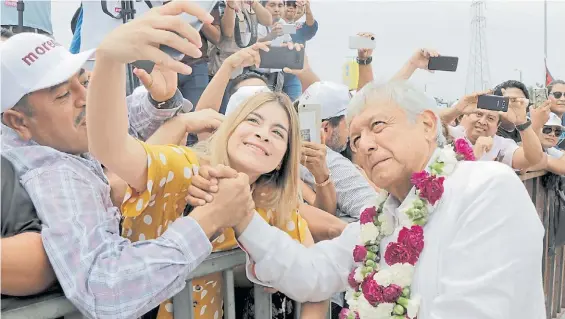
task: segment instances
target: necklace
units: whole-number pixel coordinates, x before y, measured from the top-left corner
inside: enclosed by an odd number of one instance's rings
[[[444,190],[443,185],[445,178],[453,172],[458,161],[463,160],[471,161],[475,160],[472,148],[465,139],[457,139],[454,144],[439,148],[425,170],[412,174],[411,182],[414,186],[405,200],[411,203],[400,211],[398,218],[399,225],[395,230],[395,223],[391,215],[383,213],[383,207],[388,194],[380,194],[376,205],[365,209],[360,216],[361,231],[359,244],[353,249],[353,257],[356,264],[348,277],[349,287],[346,293],[346,298],[349,308],[344,308],[340,314],[339,319],[412,319],[417,317],[420,303],[420,297],[411,293],[411,287],[415,266],[424,248],[424,232],[423,228],[443,195]],[[385,250],[384,259],[389,267],[380,269],[380,241],[398,231],[398,238],[388,244]]]

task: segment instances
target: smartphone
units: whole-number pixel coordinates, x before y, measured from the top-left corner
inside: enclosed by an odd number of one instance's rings
[[[261,62],[259,68],[278,69],[282,69],[286,67],[290,69],[297,70],[303,69],[304,65],[304,58],[305,50],[303,49],[299,51],[294,50],[284,46],[281,47],[271,46],[269,52],[267,52],[260,50],[260,56]]]
[[[350,36],[349,39],[349,48],[352,49],[375,49],[376,47],[376,41],[375,37],[354,36]]]
[[[498,96],[494,95],[479,95],[478,100],[477,107],[481,109],[496,111],[507,112],[509,104],[509,97]]]
[[[171,47],[164,45],[160,45],[160,50],[164,52],[176,60],[181,60],[185,55],[181,52]],[[194,16],[185,13],[181,13],[181,18],[190,24],[194,28],[199,31],[202,27],[203,23]],[[154,62],[150,61],[136,61],[132,63],[136,68],[145,70],[147,73],[151,73],[154,67]],[[212,0],[208,1],[204,0],[205,1],[191,1],[210,13],[214,8],[218,1],[216,0]]]
[[[532,102],[533,108],[537,108],[543,104],[548,98],[548,92],[547,88],[534,88],[533,91]]]
[[[304,105],[299,105],[298,110],[300,129],[300,134],[303,141],[306,141],[321,144],[321,138],[320,133],[322,120],[321,117],[321,105],[317,104],[306,104]]]
[[[190,25],[199,32],[202,27],[203,23],[194,16],[190,15],[186,13],[182,13],[181,18],[190,24]],[[168,46],[164,45],[160,45],[160,49],[172,57],[176,60],[181,60],[184,56],[184,54],[177,50]],[[217,1],[190,1],[196,4],[202,8],[206,11],[210,13],[216,5]]]
[[[297,28],[298,27],[294,24],[282,24],[282,30],[284,34],[296,34]]]
[[[428,69],[431,70],[454,72],[457,70],[458,64],[458,57],[442,56],[438,56],[440,57],[430,57],[428,65]]]

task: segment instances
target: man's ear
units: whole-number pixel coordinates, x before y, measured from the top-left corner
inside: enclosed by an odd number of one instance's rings
[[[2,113],[2,123],[7,126],[14,130],[19,136],[22,140],[27,141],[31,140],[32,136],[31,132],[29,128],[30,121],[28,117],[24,114],[12,109],[10,109]]]
[[[418,121],[423,125],[424,129],[424,135],[427,141],[435,141],[437,137],[437,127],[438,119],[436,115],[431,111],[427,110],[423,111],[418,117]]]
[[[331,124],[330,126],[329,121],[323,121],[322,120],[321,127],[324,131],[327,134],[331,129]]]

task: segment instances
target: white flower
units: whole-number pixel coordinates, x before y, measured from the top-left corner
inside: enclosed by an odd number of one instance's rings
[[[354,278],[357,283],[362,283],[364,279],[364,278],[361,271],[361,267],[357,267],[355,270]]]
[[[346,300],[350,310],[356,310],[358,307],[358,299],[354,297],[355,291],[352,289],[348,289],[346,292],[345,298]]]
[[[389,269],[392,275],[392,283],[393,283],[401,287],[409,287],[412,282],[414,272],[414,268],[411,264],[405,263],[400,264],[396,264],[392,265]]]
[[[358,299],[357,302],[357,309],[351,309],[357,311],[359,314],[360,318],[365,318],[370,319],[374,318],[376,319],[381,318],[375,316],[377,312],[377,309],[368,302],[362,294]],[[390,315],[390,313],[389,312],[389,317],[385,317],[389,319]]]
[[[393,303],[380,303],[375,309],[373,316],[369,317],[367,317],[366,318],[385,319],[389,319],[391,318],[393,309],[395,304]],[[361,318],[365,318],[366,317],[364,317]]]
[[[442,175],[450,175],[453,171],[458,161],[457,162],[456,154],[451,145],[447,145],[442,148],[440,152],[439,151],[438,161],[443,163],[444,164],[442,172]]]
[[[360,233],[362,243],[373,242],[375,242],[377,238],[379,235],[379,230],[377,226],[372,223],[369,223],[361,225],[361,235]]]
[[[406,308],[408,317],[412,319],[417,317],[421,301],[421,297],[418,295],[411,297],[408,303]]]
[[[384,190],[380,190],[378,194],[377,200],[376,203],[376,207],[378,207],[388,198],[389,194]]]
[[[391,235],[394,231],[394,227],[395,227],[394,223],[394,219],[392,215],[387,213],[383,213],[378,216],[378,220],[381,224],[380,229],[381,233],[385,236],[387,236]]]
[[[386,287],[390,285],[392,283],[393,279],[392,273],[387,269],[383,269],[379,271],[373,276],[373,279],[380,285]]]

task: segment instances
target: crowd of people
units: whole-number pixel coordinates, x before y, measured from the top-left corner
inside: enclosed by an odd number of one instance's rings
[[[418,49],[386,84],[373,82],[372,49],[358,49],[359,78],[357,90],[318,78],[306,56],[303,69],[260,69],[261,53],[280,45],[291,51],[304,51],[319,28],[308,0],[220,1],[210,13],[192,2],[174,1],[150,8],[127,23],[117,25],[101,38],[89,38],[89,6],[98,2],[84,2],[72,21],[73,41],[70,50],[36,27],[17,28],[3,23],[1,40],[2,178],[2,296],[28,296],[60,289],[82,314],[91,318],[173,318],[172,297],[184,288],[187,276],[212,253],[242,247],[249,259],[239,275],[273,292],[273,318],[290,318],[294,315],[293,300],[302,302],[300,319],[325,318],[330,303],[334,318],[546,318],[541,275],[544,228],[517,173],[539,170],[565,175],[565,157],[560,147],[565,110],[565,81],[557,80],[547,86],[548,100],[533,108],[526,85],[510,79],[487,91],[463,96],[449,108],[440,108],[433,99],[406,83],[416,70],[427,70],[429,59],[441,54],[430,49]],[[223,317],[222,277],[219,273],[192,280],[195,319]],[[305,105],[321,105],[320,143],[301,140],[298,107]],[[236,318],[254,318],[252,288],[236,287]],[[508,112],[499,112],[477,108],[479,96],[486,94],[508,97]],[[139,61],[153,61],[152,71],[136,68],[133,72],[141,84],[127,97],[126,65]],[[177,61],[159,49],[164,44],[186,55]],[[192,15],[204,23],[198,31],[180,15]],[[295,25],[295,32],[285,33],[283,25]]]

